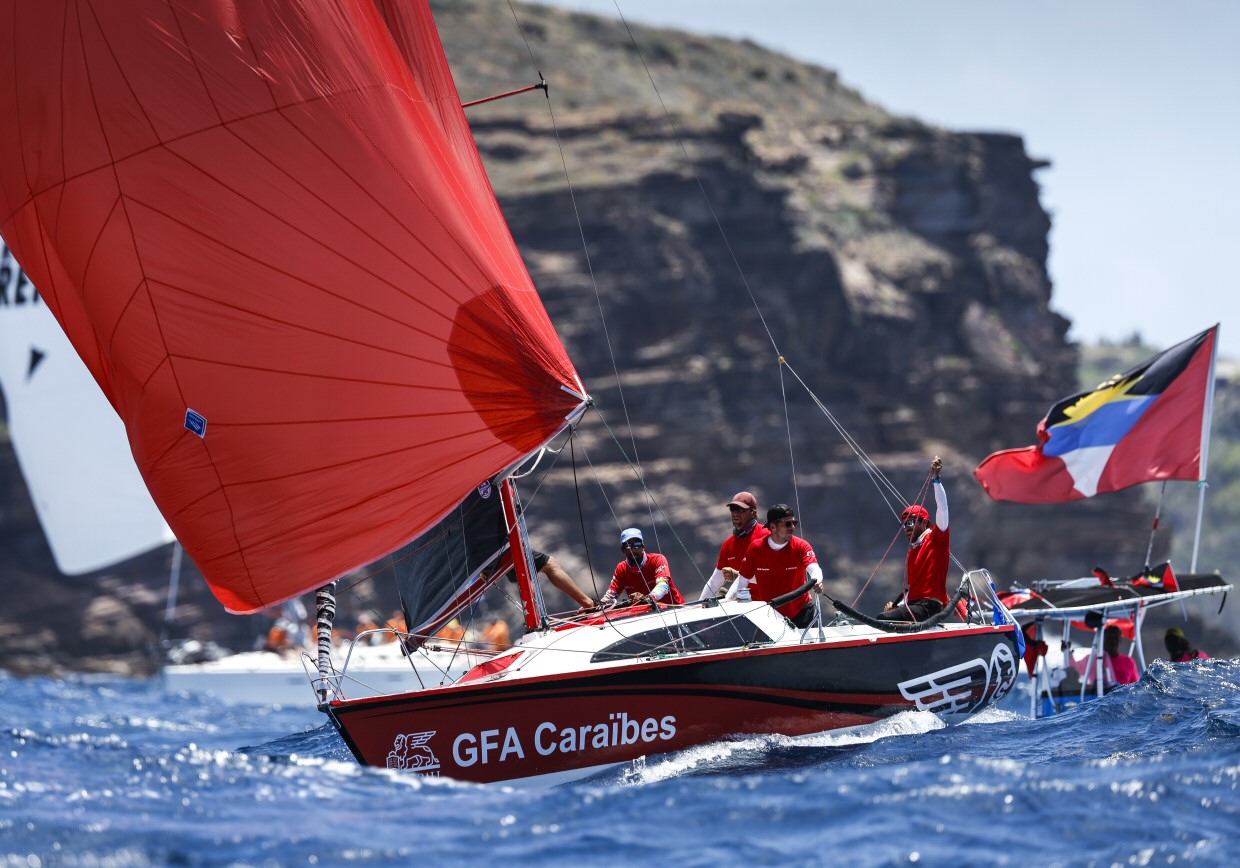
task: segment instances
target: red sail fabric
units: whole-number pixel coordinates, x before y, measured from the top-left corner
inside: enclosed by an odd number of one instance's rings
[[[297,595],[395,549],[434,524],[476,486],[546,442],[582,402],[583,387],[539,300],[486,178],[426,3],[421,0],[127,0],[120,2],[0,0],[0,28],[14,37],[0,57],[0,230],[124,422],[137,463],[161,510],[226,607],[243,613]],[[388,24],[397,19],[412,29],[399,47]],[[401,52],[416,44],[417,63]]]
[[[1218,325],[1169,349],[1094,390],[1062,399],[1038,425],[1039,445],[1001,451],[988,456],[973,472],[992,499],[1028,503],[1057,503],[1094,496],[1150,481],[1203,479],[1211,411],[1214,362]]]

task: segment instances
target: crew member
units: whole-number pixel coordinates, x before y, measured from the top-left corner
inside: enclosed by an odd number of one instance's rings
[[[1172,627],[1167,630],[1164,637],[1164,641],[1169,657],[1170,662],[1187,662],[1197,659],[1209,659],[1209,655],[1193,647],[1187,639],[1182,629],[1178,627]]]
[[[572,599],[584,610],[596,608],[596,601],[589,597],[574,581],[554,557],[534,549],[531,553],[536,571],[546,576],[553,585]]]
[[[928,510],[922,505],[910,505],[902,512],[901,520],[910,545],[907,557],[907,583],[905,591],[899,598],[888,603],[882,612],[875,617],[881,620],[904,621],[922,621],[942,611],[948,603],[947,578],[950,561],[950,537],[948,503],[940,475],[944,462],[936,455],[931,464],[931,479],[936,503],[935,522],[931,523]]]
[[[660,554],[646,551],[641,531],[636,528],[627,528],[621,532],[621,548],[624,558],[617,566],[607,592],[600,601],[603,606],[613,605],[621,592],[627,592],[631,606],[650,601],[662,601],[673,604],[682,604],[684,599],[673,581],[667,559]]]
[[[752,542],[747,550],[735,588],[737,600],[751,599],[770,601],[795,590],[812,580],[816,585],[815,590],[821,591],[822,572],[811,545],[796,534],[797,520],[794,510],[786,504],[778,504],[767,510],[767,535]],[[808,591],[776,608],[797,627],[804,629],[812,623],[817,613]]]
[[[699,600],[717,595],[724,584],[734,582],[739,574],[740,566],[750,545],[769,536],[770,530],[757,522],[758,506],[755,496],[747,491],[740,491],[727,505],[731,515],[732,532],[721,546],[715,569],[699,596]]]

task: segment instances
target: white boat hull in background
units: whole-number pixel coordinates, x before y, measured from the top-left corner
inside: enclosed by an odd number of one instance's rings
[[[297,655],[288,656],[266,651],[254,651],[229,655],[218,660],[166,666],[162,673],[167,690],[196,694],[208,694],[228,704],[316,708],[318,699],[313,688],[314,666],[310,658]],[[351,698],[361,698],[433,687],[454,681],[479,662],[490,657],[467,652],[432,651],[404,656],[395,642],[376,646],[357,645],[351,651],[337,652],[333,662],[342,667],[341,692]]]

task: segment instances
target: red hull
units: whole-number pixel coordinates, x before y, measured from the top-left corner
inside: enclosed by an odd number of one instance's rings
[[[744,734],[803,735],[863,725],[915,707],[969,715],[1003,695],[1014,680],[1013,628],[946,635],[888,636],[876,641],[774,648],[637,663],[583,673],[458,686],[392,697],[331,703],[326,709],[359,762],[479,782],[566,775]],[[951,695],[934,678],[944,673],[955,673]]]

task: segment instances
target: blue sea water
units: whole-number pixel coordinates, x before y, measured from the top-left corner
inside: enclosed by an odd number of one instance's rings
[[[309,711],[224,706],[209,697],[169,694],[158,681],[18,679],[0,675],[0,866],[235,865],[239,866],[620,864],[711,865],[1103,865],[1236,864],[1240,859],[1240,661],[1213,660],[1178,666],[1155,662],[1142,681],[1055,719],[1034,722],[1006,710],[988,710],[968,724],[945,728],[926,714],[908,713],[876,725],[874,732],[808,739],[743,738],[648,760],[583,782],[547,789],[467,785],[357,766],[336,734]]]

